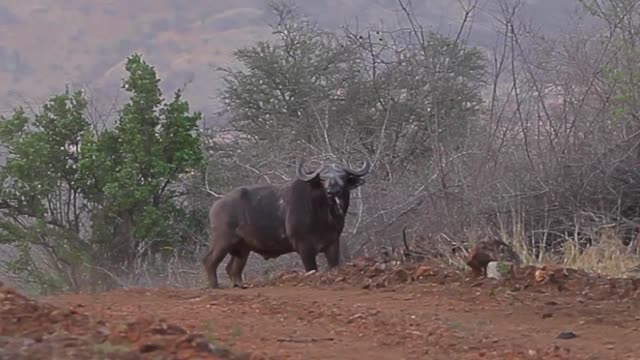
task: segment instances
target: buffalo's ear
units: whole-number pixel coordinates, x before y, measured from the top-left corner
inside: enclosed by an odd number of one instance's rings
[[[311,178],[305,181],[311,184],[316,185],[322,184],[322,180],[319,173],[317,175],[312,178]]]
[[[309,184],[312,189],[316,189],[316,190],[320,189],[320,190],[324,191],[323,183],[321,177],[318,175],[314,177],[305,181],[308,185]]]
[[[365,183],[364,179],[360,177],[354,177],[350,176],[346,182],[346,189],[349,191],[353,190],[359,187]]]

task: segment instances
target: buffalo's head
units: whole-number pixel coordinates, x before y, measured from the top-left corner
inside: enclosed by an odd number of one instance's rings
[[[304,159],[299,159],[297,166],[297,179],[307,182],[317,182],[322,185],[324,192],[329,200],[339,199],[344,192],[350,191],[366,183],[363,177],[369,173],[371,166],[370,162],[366,160],[362,168],[356,170],[346,167],[334,164],[328,165],[322,165],[312,172],[305,171],[303,167]]]

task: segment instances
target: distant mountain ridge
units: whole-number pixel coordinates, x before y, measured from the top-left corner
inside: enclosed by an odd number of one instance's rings
[[[0,113],[6,112],[13,106],[28,100],[37,106],[52,94],[63,90],[66,83],[76,87],[87,87],[105,95],[105,101],[117,90],[124,75],[124,59],[134,51],[141,52],[146,60],[156,66],[166,90],[172,90],[191,80],[186,95],[195,109],[207,112],[216,108],[215,98],[220,83],[214,67],[231,64],[233,50],[271,36],[267,25],[266,0],[137,0],[133,1],[113,0],[90,2],[83,0],[3,0],[0,9]],[[387,26],[394,26],[399,15],[397,0],[300,0],[296,2],[305,13],[325,27],[336,28],[347,21],[361,24],[380,23],[381,18]],[[454,31],[462,15],[458,1],[446,0],[413,1],[416,12],[425,25],[447,32]],[[549,15],[561,16],[575,5],[575,0],[529,0],[532,16],[551,23]],[[491,17],[485,11],[476,13],[473,34],[476,41],[490,43],[493,26]],[[489,10],[495,0],[481,0],[479,6]]]

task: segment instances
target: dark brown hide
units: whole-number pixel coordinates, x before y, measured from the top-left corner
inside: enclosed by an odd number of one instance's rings
[[[297,179],[281,186],[267,185],[253,185],[236,188],[212,205],[209,213],[211,246],[203,260],[211,288],[218,288],[217,268],[227,254],[231,255],[226,271],[234,286],[242,286],[242,273],[250,252],[258,253],[266,259],[275,258],[286,253],[297,252],[300,256],[306,271],[317,270],[316,255],[323,252],[331,269],[339,265],[340,251],[340,238],[345,222],[344,216],[349,208],[350,191],[364,183],[362,177],[368,172],[369,164],[367,161],[364,170],[356,171],[335,166],[324,166],[311,173],[304,173],[299,166]]]

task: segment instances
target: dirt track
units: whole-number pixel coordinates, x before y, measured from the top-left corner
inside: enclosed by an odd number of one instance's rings
[[[640,281],[603,279],[576,272],[557,276],[551,281],[535,284],[531,271],[522,273],[517,281],[501,284],[489,280],[475,281],[421,267],[393,271],[364,269],[354,266],[340,274],[286,275],[252,289],[194,290],[162,289],[129,289],[100,294],[64,295],[40,299],[54,305],[75,310],[112,323],[141,319],[166,319],[192,332],[199,332],[215,344],[229,344],[240,351],[252,352],[255,359],[260,354],[279,359],[479,359],[640,359]],[[558,335],[567,330],[578,336],[571,339],[557,339]]]

